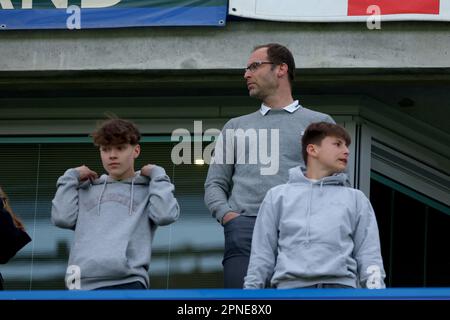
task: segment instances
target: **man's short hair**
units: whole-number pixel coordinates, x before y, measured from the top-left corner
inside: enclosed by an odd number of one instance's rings
[[[320,145],[323,139],[329,136],[340,138],[344,140],[348,147],[351,143],[351,138],[348,132],[340,125],[327,122],[318,122],[316,123],[311,123],[306,129],[302,137],[302,154],[306,166],[307,160],[308,155],[307,150],[307,146],[310,144]]]
[[[101,123],[96,131],[92,134],[95,146],[115,145],[126,144],[136,145],[140,142],[141,135],[138,129],[135,124],[129,121],[121,119],[110,119]]]
[[[271,43],[262,45],[255,47],[253,51],[263,48],[267,48],[267,54],[269,61],[274,63],[275,65],[279,65],[283,63],[287,64],[288,68],[288,75],[289,81],[292,87],[295,77],[295,61],[293,56],[290,50],[286,47],[280,44],[276,43]]]

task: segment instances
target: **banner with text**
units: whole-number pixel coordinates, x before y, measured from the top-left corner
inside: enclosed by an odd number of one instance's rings
[[[78,0],[74,1],[68,0],[0,0],[0,30],[29,29],[70,29],[103,28],[138,27],[153,26],[225,26],[227,11],[227,0]]]

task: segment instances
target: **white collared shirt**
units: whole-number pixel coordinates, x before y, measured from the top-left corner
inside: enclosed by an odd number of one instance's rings
[[[301,107],[301,106],[298,101],[299,100],[295,100],[293,103],[283,108],[285,110],[289,112],[290,113],[292,113]],[[267,114],[271,109],[271,108],[262,103],[261,106],[260,111],[263,116]]]

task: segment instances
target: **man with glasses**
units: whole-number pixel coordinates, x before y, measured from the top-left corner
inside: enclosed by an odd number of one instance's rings
[[[205,185],[205,203],[217,221],[223,225],[225,237],[225,249],[223,262],[224,270],[224,288],[242,288],[249,261],[253,229],[258,211],[267,191],[273,187],[287,182],[289,169],[300,165],[303,161],[299,146],[303,132],[310,123],[323,121],[334,123],[333,119],[328,115],[304,108],[292,97],[292,88],[295,72],[295,62],[292,54],[286,47],[279,44],[272,43],[255,47],[247,63],[244,76],[250,96],[262,101],[259,111],[229,120],[225,125],[216,146],[214,160],[210,165]],[[267,161],[262,150],[267,151],[278,164],[277,170],[267,173]],[[257,159],[256,163],[249,159]]]

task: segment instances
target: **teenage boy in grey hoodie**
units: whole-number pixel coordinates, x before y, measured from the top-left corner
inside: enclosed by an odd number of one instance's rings
[[[245,279],[244,288],[264,288],[268,280],[274,288],[294,288],[317,287],[321,288],[352,287],[383,288],[385,275],[381,254],[377,222],[370,202],[361,191],[351,188],[345,173],[349,154],[350,136],[341,126],[325,122],[309,124],[302,138],[302,152],[305,160],[306,168],[297,167],[290,169],[289,182],[269,190],[260,208],[254,229],[250,261],[247,275]]]
[[[93,134],[94,144],[99,147],[103,166],[107,173],[98,178],[97,173],[91,170],[85,165],[67,170],[57,181],[57,191],[52,203],[52,222],[59,227],[75,230],[75,236],[69,259],[69,265],[66,276],[66,284],[69,289],[142,289],[150,287],[148,271],[151,257],[151,244],[157,226],[169,225],[179,218],[179,206],[173,194],[174,188],[163,168],[150,164],[146,165],[140,171],[134,172],[134,162],[140,153],[140,133],[133,123],[120,119],[111,119],[104,122],[102,126]]]

